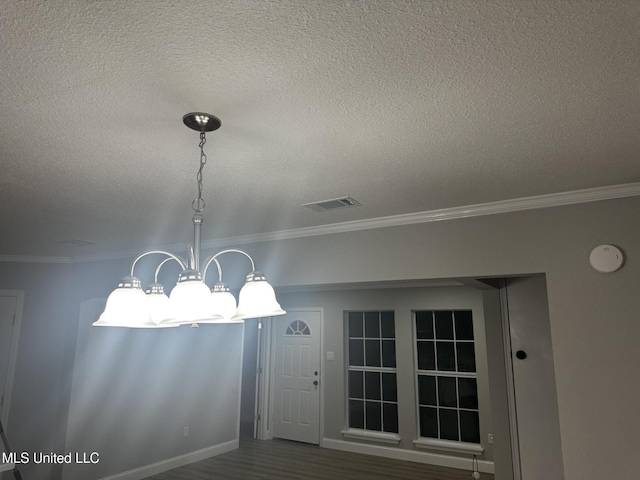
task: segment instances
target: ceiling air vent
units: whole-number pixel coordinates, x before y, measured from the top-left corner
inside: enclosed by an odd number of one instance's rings
[[[359,206],[363,205],[351,197],[342,197],[340,198],[332,199],[309,203],[302,205],[316,212],[324,212],[332,210],[352,207]]]

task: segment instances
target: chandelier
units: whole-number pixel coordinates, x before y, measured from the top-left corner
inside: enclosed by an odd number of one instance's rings
[[[202,200],[203,170],[207,160],[204,150],[207,132],[216,131],[222,124],[216,116],[205,113],[195,112],[183,116],[183,124],[200,133],[200,163],[197,175],[198,197],[192,201],[194,234],[193,245],[189,246],[187,260],[165,250],[149,250],[136,257],[131,266],[130,274],[121,279],[117,287],[108,297],[104,312],[93,325],[98,326],[141,328],[159,328],[176,327],[186,324],[194,326],[206,323],[228,323],[243,322],[245,318],[267,317],[285,314],[276,299],[274,290],[261,272],[255,270],[254,260],[246,251],[232,248],[215,253],[200,263],[202,213],[206,203]],[[240,291],[238,303],[227,285],[223,283],[222,270],[218,258],[228,254],[236,254],[246,257],[251,265],[251,271],[246,277],[246,282]],[[151,255],[158,255],[164,257],[157,265],[153,281],[144,292],[140,279],[134,276],[135,267],[141,259]],[[158,283],[158,275],[162,267],[169,262],[177,262],[181,269],[176,284],[167,297],[162,285]],[[205,281],[207,272],[212,264],[216,267],[218,280],[210,290]]]

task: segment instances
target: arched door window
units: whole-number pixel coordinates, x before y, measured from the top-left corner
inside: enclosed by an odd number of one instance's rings
[[[309,327],[304,321],[300,320],[293,320],[287,327],[285,332],[285,336],[310,336],[311,332]]]

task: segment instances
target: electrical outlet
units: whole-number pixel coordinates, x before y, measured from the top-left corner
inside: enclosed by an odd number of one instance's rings
[[[488,442],[489,444],[493,444],[494,442],[494,438],[492,433],[490,433],[486,436],[488,437]]]
[[[189,433],[189,427],[187,426],[186,425],[183,429],[183,437],[188,437]]]

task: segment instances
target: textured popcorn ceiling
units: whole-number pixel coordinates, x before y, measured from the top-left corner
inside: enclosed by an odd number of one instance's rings
[[[198,165],[198,134],[182,126],[182,114],[203,110],[221,117],[222,129],[208,135],[209,162],[204,172],[205,240],[303,227],[640,181],[640,1],[330,1],[61,1],[3,1],[0,26],[0,255],[88,255],[191,241],[190,204],[196,194],[195,177]],[[319,214],[300,205],[348,195],[364,206]],[[96,245],[72,246],[67,240],[83,240]]]

